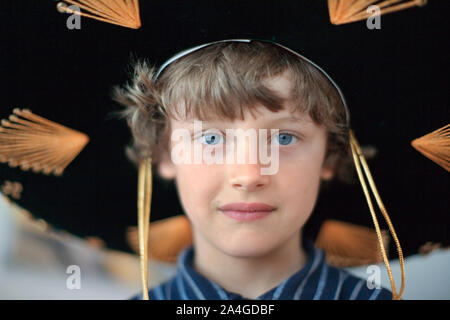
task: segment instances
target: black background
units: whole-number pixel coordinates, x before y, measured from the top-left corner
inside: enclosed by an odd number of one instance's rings
[[[6,118],[14,107],[28,108],[39,115],[88,134],[91,141],[60,178],[29,173],[0,164],[0,183],[5,180],[19,181],[25,186],[20,204],[38,217],[42,217],[54,226],[81,236],[99,235],[112,248],[129,250],[125,240],[125,228],[136,223],[136,195],[137,171],[124,155],[124,147],[130,140],[130,134],[124,122],[111,118],[110,113],[121,108],[110,99],[111,88],[128,80],[130,57],[145,57],[158,66],[178,51],[206,42],[230,38],[259,38],[277,41],[311,59],[325,69],[340,86],[350,107],[352,126],[361,145],[374,145],[380,152],[369,163],[380,193],[397,231],[406,255],[417,252],[418,247],[428,241],[449,243],[449,173],[410,147],[410,141],[449,123],[449,57],[447,47],[449,36],[449,1],[430,0],[425,7],[411,9],[381,17],[381,30],[368,30],[365,21],[338,26],[329,23],[327,0],[293,1],[254,1],[246,0],[183,1],[153,0],[140,2],[142,26],[138,31],[83,18],[80,31],[65,28],[68,15],[57,13],[55,0],[2,0],[0,4],[0,33],[1,39],[0,62],[0,118]],[[314,213],[307,225],[307,232],[314,236],[324,218],[332,218],[371,226],[372,222],[360,185],[335,184],[320,196]],[[155,179],[151,221],[182,213],[174,187],[166,188]]]

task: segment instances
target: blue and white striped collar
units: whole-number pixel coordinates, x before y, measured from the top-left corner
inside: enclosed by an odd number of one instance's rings
[[[324,251],[314,246],[313,240],[306,238],[302,243],[307,255],[307,260],[304,267],[272,289],[257,298],[261,300],[366,300],[392,300],[392,292],[384,288],[369,286],[367,280],[353,276],[348,271],[331,266],[326,263]],[[247,300],[247,298],[232,292],[227,292],[224,288],[203,276],[192,268],[194,250],[192,246],[180,253],[178,260],[178,269],[176,275],[165,282],[158,285],[149,291],[150,300]],[[140,294],[132,299],[142,299],[142,294]]]
[[[275,300],[279,299],[286,300],[298,299],[307,292],[309,296],[310,288],[314,287],[316,290],[315,295],[320,296],[322,292],[324,281],[320,280],[325,277],[328,266],[325,261],[324,251],[314,246],[313,241],[307,238],[303,244],[307,257],[307,261],[303,268],[285,280],[281,284],[256,298],[263,300]],[[178,286],[181,299],[192,300],[234,300],[247,299],[239,294],[227,291],[217,284],[202,275],[193,269],[192,265],[194,254],[194,248],[190,246],[180,253],[178,260],[178,269],[177,274],[174,280],[180,284]]]

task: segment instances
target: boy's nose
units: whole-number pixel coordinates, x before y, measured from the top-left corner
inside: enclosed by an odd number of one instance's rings
[[[239,162],[232,164],[228,164],[230,182],[233,188],[243,191],[251,192],[262,189],[268,186],[270,179],[269,175],[262,175],[261,172],[262,166],[258,159],[259,149],[258,143],[256,150],[252,150],[249,139],[245,139],[245,142],[237,145],[235,151],[244,155],[244,162]],[[253,157],[253,161],[249,159]]]
[[[232,187],[241,191],[245,191],[250,192],[260,190],[266,188],[269,184],[269,175],[261,175],[261,166],[258,164],[236,164],[231,166],[230,171],[230,183]]]

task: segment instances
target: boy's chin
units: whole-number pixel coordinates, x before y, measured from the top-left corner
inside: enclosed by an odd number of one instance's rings
[[[266,241],[247,241],[249,240],[238,243],[225,243],[221,245],[220,250],[227,255],[236,258],[246,259],[251,259],[262,258],[273,252],[277,246],[275,243]]]

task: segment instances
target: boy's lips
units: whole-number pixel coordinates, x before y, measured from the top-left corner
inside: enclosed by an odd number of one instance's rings
[[[243,221],[250,221],[260,219],[270,214],[275,208],[267,204],[263,203],[230,203],[220,207],[219,210],[227,216],[236,220]]]

